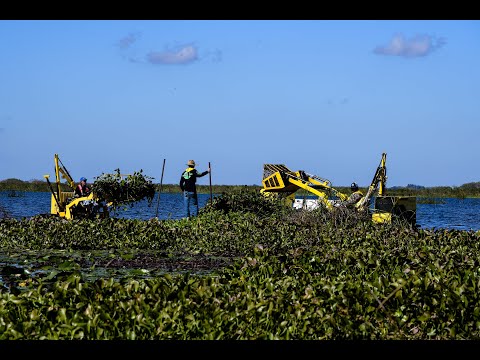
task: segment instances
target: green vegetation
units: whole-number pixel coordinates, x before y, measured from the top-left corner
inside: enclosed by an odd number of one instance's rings
[[[402,222],[378,225],[362,214],[343,211],[326,211],[321,208],[311,211],[294,210],[261,196],[256,189],[242,188],[222,195],[203,208],[197,218],[176,220],[138,220],[116,219],[66,221],[51,217],[38,217],[31,220],[0,219],[0,339],[138,339],[300,339],[304,340],[381,339],[480,339],[480,271],[480,232],[449,230],[421,230]]]
[[[46,192],[50,192],[47,182],[44,180],[38,180],[24,181],[17,179],[12,178],[10,179],[0,180],[0,191],[31,191]],[[65,192],[67,189],[65,184],[65,186]],[[72,190],[67,190],[70,191]]]
[[[100,176],[96,178],[91,188],[92,192],[95,193],[98,198],[111,204],[113,211],[119,207],[127,205],[132,205],[136,202],[145,199],[151,204],[155,195],[156,186],[152,183],[153,178],[144,175],[142,170],[125,176],[121,176],[120,169],[115,169],[116,173],[112,174],[104,173]]]

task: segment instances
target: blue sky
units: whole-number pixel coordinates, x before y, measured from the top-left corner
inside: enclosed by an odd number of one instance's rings
[[[58,154],[76,181],[83,175],[91,182],[103,173],[142,171],[159,183],[165,158],[164,184],[177,184],[188,159],[194,159],[200,172],[212,165],[212,185],[261,185],[264,163],[284,164],[292,170],[303,170],[331,181],[334,186],[348,186],[354,180],[361,186],[369,186],[383,152],[387,153],[387,187],[414,184],[428,186],[454,186],[480,181],[480,21],[462,20],[62,20],[0,20],[0,40],[2,47],[0,63],[0,179],[16,178],[22,180],[43,179],[44,174],[54,175],[54,153]],[[197,184],[209,184],[207,175]]]

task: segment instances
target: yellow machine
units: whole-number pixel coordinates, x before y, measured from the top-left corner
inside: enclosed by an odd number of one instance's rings
[[[51,192],[51,208],[50,213],[53,215],[57,215],[68,220],[86,218],[92,219],[95,218],[104,218],[109,217],[108,205],[98,199],[93,192],[89,193],[87,196],[79,197],[75,195],[75,183],[68,171],[63,164],[56,153],[54,157],[55,169],[55,174],[56,180],[54,189],[49,179],[50,175],[44,175]],[[63,191],[61,187],[61,177],[66,180],[67,184],[71,189],[71,191]]]
[[[330,211],[336,207],[349,196],[332,187],[330,181],[307,173],[301,170],[293,172],[284,165],[274,164],[264,164],[263,187],[260,191],[266,196],[272,196],[284,198],[286,204],[298,208],[313,209],[322,205]],[[372,181],[365,194],[355,205],[355,209],[359,211],[368,211],[372,216],[372,220],[377,223],[386,223],[391,222],[393,216],[401,218],[412,224],[416,224],[416,196],[386,196],[385,192],[386,186],[386,153],[383,153],[378,167]],[[296,191],[303,189],[318,197],[316,200],[296,199]]]
[[[294,172],[289,169],[284,165],[280,164],[264,164],[264,173],[262,183],[264,188],[260,190],[265,196],[271,196],[282,197],[287,205],[293,206],[295,203],[297,190],[303,189],[317,196],[318,196],[318,204],[323,204],[326,208],[331,209],[334,207],[335,201],[331,199],[337,197],[341,200],[346,200],[348,196],[338,191],[332,187],[330,181],[319,177],[315,175],[309,174],[302,170]]]

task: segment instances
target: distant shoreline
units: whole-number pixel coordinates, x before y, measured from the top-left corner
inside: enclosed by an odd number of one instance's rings
[[[405,187],[400,187],[396,186],[391,188],[387,186],[386,191],[386,195],[397,196],[413,196],[425,198],[480,198],[480,182],[473,182],[456,187],[448,186],[426,187],[415,185],[409,185]],[[46,181],[36,180],[30,182],[17,179],[8,179],[4,180],[0,180],[0,191],[16,191],[51,192]],[[224,192],[230,192],[246,188],[259,191],[263,188],[259,185],[213,185],[211,186],[203,184],[197,184],[197,192],[203,194],[213,192],[211,193],[220,194]],[[162,193],[180,193],[181,191],[178,184],[162,184],[161,189]],[[343,187],[339,186],[334,188],[342,193],[349,194],[351,192],[349,187]],[[65,183],[61,183],[62,191],[71,191],[70,187]],[[300,189],[297,193],[300,196],[312,194]],[[160,192],[160,184],[156,183],[156,190]],[[367,187],[360,187],[362,191],[366,192]]]

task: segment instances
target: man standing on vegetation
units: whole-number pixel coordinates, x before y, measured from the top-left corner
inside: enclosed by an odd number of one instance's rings
[[[196,188],[196,178],[204,176],[210,172],[210,168],[203,172],[199,173],[195,168],[195,164],[194,160],[189,160],[187,164],[187,168],[182,174],[180,180],[180,187],[183,193],[184,198],[185,214],[188,219],[191,215],[190,206],[193,205],[194,216],[198,216],[198,200]]]

